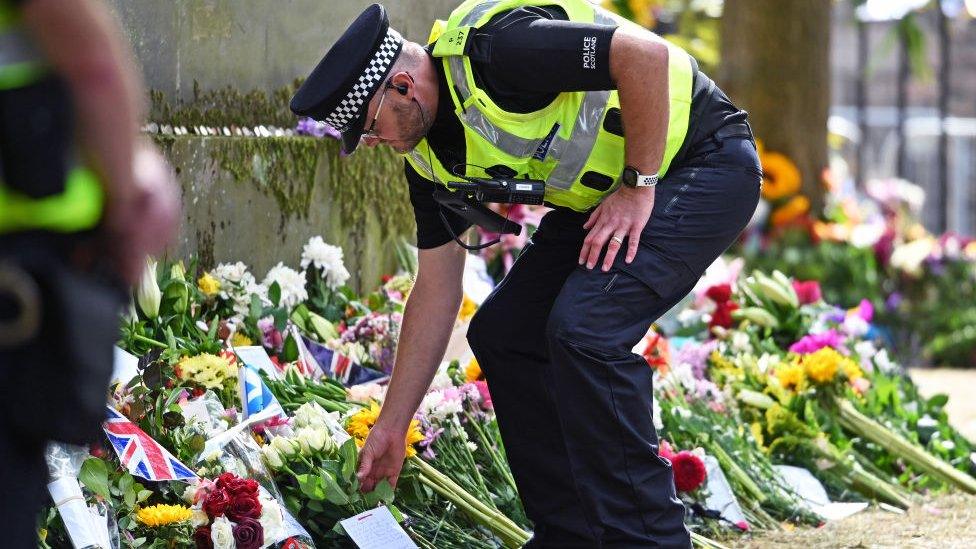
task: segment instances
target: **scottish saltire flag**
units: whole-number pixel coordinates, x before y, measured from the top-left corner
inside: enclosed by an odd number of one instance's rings
[[[151,481],[192,480],[198,477],[158,443],[122,414],[109,406],[108,411],[108,418],[103,425],[103,430],[116,452],[122,464],[132,474]]]
[[[243,362],[243,366],[239,370],[239,385],[241,389],[241,397],[244,419],[263,413],[267,414],[269,418],[283,413],[283,409],[262,379],[259,368]]]

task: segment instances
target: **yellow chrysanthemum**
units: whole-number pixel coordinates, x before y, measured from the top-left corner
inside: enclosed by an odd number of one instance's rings
[[[476,358],[471,358],[471,359],[465,368],[465,377],[466,381],[470,383],[483,379],[483,374],[479,364]]]
[[[788,224],[809,211],[810,207],[809,199],[801,195],[796,195],[785,204],[776,209],[771,216],[771,221],[774,226],[779,227]]]
[[[764,150],[760,156],[763,173],[762,197],[772,201],[788,197],[797,193],[801,185],[801,175],[795,163],[783,154]]]
[[[365,442],[380,413],[380,406],[374,401],[372,401],[369,408],[364,408],[348,419],[346,426],[346,430],[355,440],[357,446],[361,448]],[[406,457],[412,457],[416,455],[416,451],[413,445],[420,441],[424,440],[424,436],[420,433],[418,420],[414,419],[410,423],[405,439],[406,451]]]
[[[841,367],[846,377],[849,381],[853,381],[862,377],[863,377],[863,372],[860,366],[854,361],[848,357],[843,357],[841,363]]]
[[[235,380],[237,375],[237,366],[226,357],[206,353],[191,357],[185,357],[177,364],[176,371],[178,377],[182,380],[189,380],[200,384],[212,389],[219,389],[223,384],[225,380]]]
[[[220,282],[209,273],[206,273],[197,280],[199,290],[208,297],[216,295],[220,289]]]
[[[797,363],[786,364],[782,363],[776,367],[774,374],[782,387],[798,391],[805,385],[805,374],[803,366]]]
[[[240,332],[235,332],[231,338],[231,342],[234,347],[238,347],[249,346],[253,345],[253,341],[249,337],[244,334]]]
[[[827,384],[834,380],[844,358],[843,356],[831,347],[823,347],[815,352],[801,356],[797,361],[801,362],[808,377],[817,384]]]
[[[172,524],[189,520],[192,516],[192,512],[190,508],[179,505],[159,504],[141,508],[136,511],[137,519],[143,524],[147,526],[154,527],[166,526]]]
[[[466,322],[471,319],[477,310],[478,306],[465,292],[458,316],[459,320]]]

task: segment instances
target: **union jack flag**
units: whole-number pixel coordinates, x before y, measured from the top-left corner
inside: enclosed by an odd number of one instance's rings
[[[109,406],[108,411],[108,418],[103,425],[104,432],[118,455],[121,462],[131,474],[151,481],[190,480],[198,477],[158,443],[122,414]]]

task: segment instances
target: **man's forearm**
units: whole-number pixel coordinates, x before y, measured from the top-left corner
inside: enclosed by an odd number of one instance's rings
[[[424,396],[442,359],[461,304],[462,292],[459,284],[452,287],[441,287],[418,280],[407,301],[397,351],[393,375],[378,423],[386,427],[400,431],[406,431]]]
[[[660,169],[665,149],[669,118],[668,48],[660,39],[646,30],[623,26],[614,33],[611,54],[611,72],[617,86],[621,107],[621,115],[626,136],[625,147],[626,164],[635,168],[642,174],[654,174]]]

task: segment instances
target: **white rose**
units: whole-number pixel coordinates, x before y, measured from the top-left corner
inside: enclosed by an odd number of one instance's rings
[[[300,443],[311,451],[317,452],[323,450],[326,446],[327,432],[321,428],[305,427],[298,430],[297,437]]]
[[[274,438],[271,443],[273,447],[277,450],[282,457],[285,458],[295,455],[300,451],[301,445],[296,440],[286,437],[280,436]]]
[[[215,519],[211,527],[211,538],[215,549],[234,549],[236,546],[233,534],[233,525],[226,517],[222,516]]]
[[[261,515],[259,521],[263,529],[265,543],[274,543],[278,541],[282,534],[284,523],[281,509],[276,500],[261,497]]]
[[[262,453],[268,466],[275,470],[283,467],[283,462],[280,454],[276,448],[270,444],[261,447]]]
[[[294,418],[294,424],[296,428],[315,426],[321,425],[325,420],[327,413],[321,406],[314,402],[308,402],[297,408]]]

